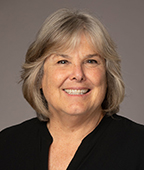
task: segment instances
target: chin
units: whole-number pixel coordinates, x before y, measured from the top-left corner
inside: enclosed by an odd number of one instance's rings
[[[66,111],[68,113],[66,114],[73,115],[83,115],[87,113],[87,111],[82,108],[75,107],[77,108],[72,108]]]

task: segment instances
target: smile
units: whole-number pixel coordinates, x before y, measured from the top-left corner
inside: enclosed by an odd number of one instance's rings
[[[65,92],[72,95],[82,95],[87,93],[91,90],[87,89],[83,89],[79,90],[73,89],[64,89]]]

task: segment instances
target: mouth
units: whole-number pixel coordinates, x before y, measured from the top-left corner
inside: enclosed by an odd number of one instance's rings
[[[83,95],[89,92],[91,90],[89,89],[79,89],[81,90],[77,89],[79,90],[75,89],[63,89],[67,94],[74,95]]]

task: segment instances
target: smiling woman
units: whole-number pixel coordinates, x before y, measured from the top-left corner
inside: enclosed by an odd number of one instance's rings
[[[87,61],[87,67],[95,64],[88,64],[88,63],[93,61],[88,60],[88,58],[92,59],[94,53],[95,55],[96,53],[97,59],[105,60],[107,81],[107,92],[104,100],[102,104],[102,108],[104,112],[110,115],[119,111],[119,105],[122,101],[124,97],[124,84],[121,76],[120,65],[120,59],[116,51],[114,42],[111,39],[105,28],[103,26],[97,19],[88,14],[84,12],[76,11],[72,11],[65,9],[63,9],[56,12],[49,17],[44,23],[35,40],[32,44],[28,50],[26,57],[26,61],[23,67],[22,80],[24,81],[23,86],[23,94],[26,99],[36,111],[40,120],[48,120],[50,113],[48,109],[49,105],[47,100],[45,100],[45,96],[41,96],[40,88],[43,75],[43,66],[45,61],[52,55],[55,57],[56,62],[61,63],[61,62],[69,64],[68,59],[73,57],[73,54],[69,54],[78,49],[79,45],[82,47],[87,42],[85,48],[89,48],[90,54],[83,54],[83,57],[88,57],[82,62]]]
[[[65,124],[68,114],[75,115],[83,115],[87,120],[91,115],[91,119],[95,119],[99,118],[103,111],[102,112],[101,104],[104,100],[107,86],[106,79],[106,75],[105,62],[102,58],[95,54],[96,50],[92,48],[91,44],[87,43],[89,42],[85,36],[81,36],[81,40],[79,45],[75,49],[68,51],[64,51],[62,55],[52,55],[45,60],[44,69],[44,73],[42,81],[42,89],[47,102],[48,102],[49,112],[55,115],[54,119],[58,118],[65,119],[60,123]],[[51,120],[52,123],[52,117]]]
[[[23,93],[25,98],[35,110],[38,118],[34,118],[16,126],[3,130],[0,135],[0,166],[4,169],[8,170],[12,169],[19,170],[66,170],[123,170],[144,170],[144,127],[116,114],[119,110],[119,106],[124,97],[124,85],[121,74],[120,63],[120,59],[118,55],[114,44],[106,30],[99,20],[85,12],[66,9],[61,9],[52,14],[44,23],[35,40],[28,49],[25,62],[23,66],[23,71],[21,76],[23,84]]]

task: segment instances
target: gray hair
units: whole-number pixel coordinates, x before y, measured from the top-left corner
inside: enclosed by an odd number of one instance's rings
[[[22,79],[23,84],[22,86],[23,94],[25,98],[35,110],[39,119],[45,121],[47,121],[49,118],[48,104],[44,96],[41,88],[41,84],[43,75],[43,66],[45,61],[47,57],[62,50],[67,49],[73,49],[79,44],[80,40],[80,36],[82,33],[86,35],[93,46],[101,56],[105,59],[106,63],[107,85],[107,90],[105,98],[102,104],[102,108],[105,113],[109,115],[113,115],[119,111],[119,106],[123,99],[125,91],[124,84],[122,79],[120,63],[120,58],[116,51],[116,47],[105,28],[98,19],[83,11],[78,11],[66,9],[60,9],[47,18],[42,27],[38,33],[34,42],[30,46],[27,52],[25,62],[22,68],[21,81]]]

